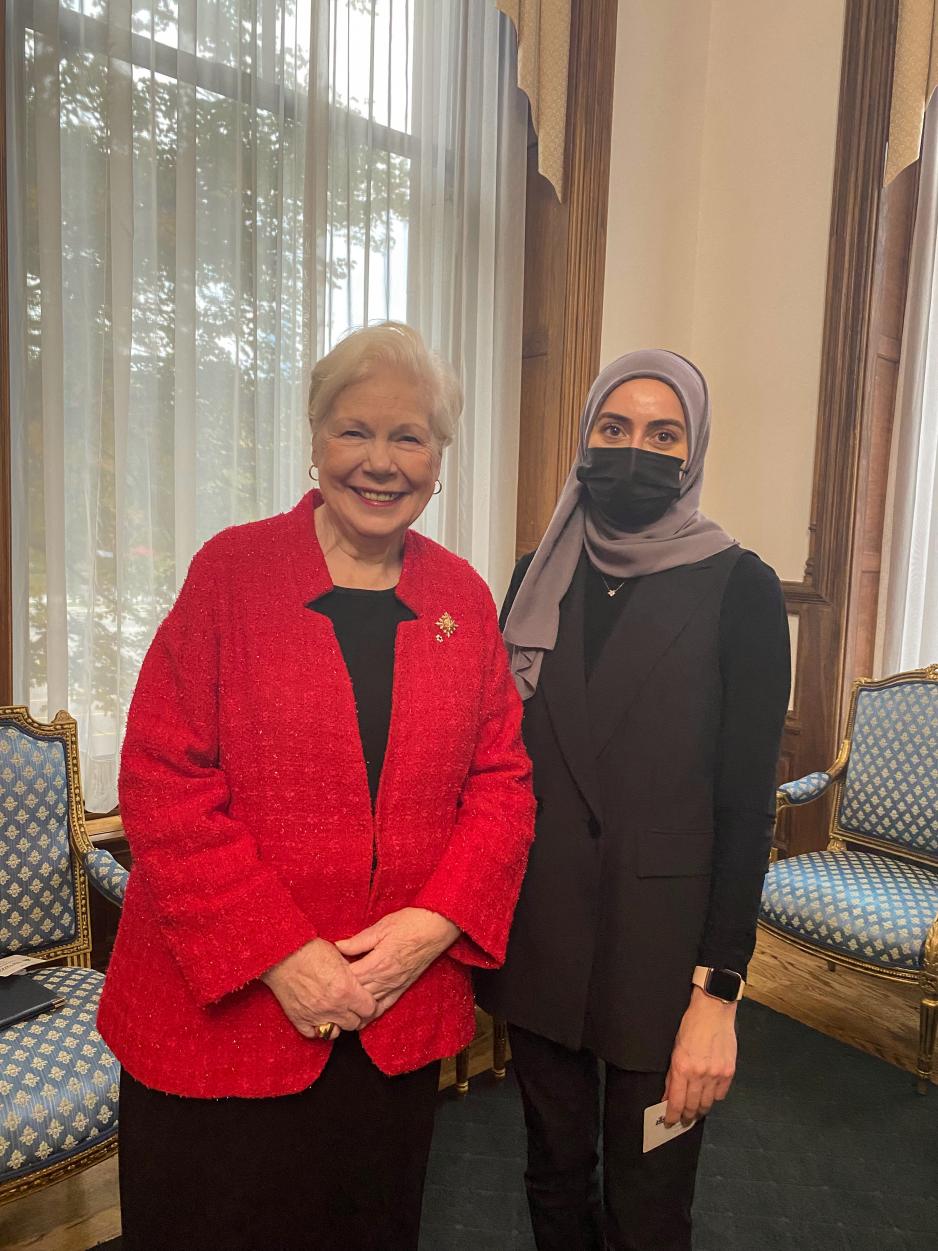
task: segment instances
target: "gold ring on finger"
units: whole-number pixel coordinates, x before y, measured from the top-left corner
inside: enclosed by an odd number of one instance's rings
[[[335,1027],[333,1022],[325,1022],[316,1027],[316,1034],[319,1039],[324,1041],[328,1041]]]

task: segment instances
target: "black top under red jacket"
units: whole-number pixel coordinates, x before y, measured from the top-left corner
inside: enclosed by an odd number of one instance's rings
[[[307,606],[334,588],[313,524],[320,493],[311,492],[287,514],[225,531],[204,545],[144,661],[130,711],[120,774],[121,810],[134,861],[99,1013],[99,1030],[130,1074],[151,1088],[190,1097],[269,1096],[301,1091],[321,1074],[332,1045],[301,1036],[259,975],[316,935],[335,942],[406,906],[426,907],[451,919],[464,933],[384,1015],[361,1031],[365,1052],[388,1075],[408,1071],[460,1050],[475,1032],[469,966],[500,963],[533,829],[530,765],[520,737],[521,710],[489,590],[467,563],[424,537],[408,531],[396,597],[413,616],[397,626],[390,726],[374,810],[349,674],[330,619]]]

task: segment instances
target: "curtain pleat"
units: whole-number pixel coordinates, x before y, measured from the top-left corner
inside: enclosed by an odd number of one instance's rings
[[[938,82],[938,5],[935,0],[899,0],[899,5],[885,180],[887,184],[903,169],[918,159],[920,154],[925,112]]]
[[[186,569],[197,542],[196,484],[197,480],[197,433],[196,248],[198,207],[197,186],[196,139],[197,100],[195,82],[176,79],[167,102],[167,114],[174,129],[176,156],[169,172],[174,194],[171,236],[165,247],[168,288],[173,300],[172,339],[173,364],[172,451],[173,456],[171,533],[174,571]],[[197,0],[179,0],[177,37],[180,56],[195,58],[197,47]],[[149,489],[158,481],[151,465],[145,479]]]
[[[289,508],[308,486],[307,380],[311,364],[351,327],[388,317],[412,322],[462,373],[467,399],[464,427],[444,460],[444,491],[420,521],[422,530],[470,559],[501,594],[514,560],[527,108],[515,84],[514,38],[507,20],[476,0],[138,0],[14,0],[7,4],[10,160],[13,401],[15,691],[39,718],[65,706],[78,719],[86,805],[99,812],[114,806],[122,729],[142,658],[199,545],[220,529]]]
[[[561,202],[564,196],[567,99],[572,16],[572,0],[496,0],[497,8],[510,18],[517,32],[518,49],[517,64],[517,82],[530,101],[532,124],[538,139],[538,171],[551,182]]]
[[[932,103],[926,115],[918,198],[910,264],[910,278],[906,304],[889,487],[887,495],[876,669],[882,675],[938,663],[938,102]]]
[[[31,186],[27,189],[28,207],[36,212],[35,267],[41,267],[44,279],[39,295],[38,317],[32,320],[34,363],[30,442],[32,484],[37,488],[33,507],[49,541],[30,545],[45,592],[45,612],[42,619],[30,622],[30,634],[43,669],[50,703],[66,707],[69,688],[69,653],[60,643],[69,633],[66,606],[66,495],[65,474],[67,413],[65,402],[64,371],[67,327],[80,336],[85,327],[65,316],[61,235],[69,223],[63,220],[62,180],[74,172],[76,186],[81,187],[83,177],[96,172],[91,167],[73,166],[74,152],[67,143],[62,152],[58,121],[60,106],[58,65],[60,57],[58,21],[54,9],[44,6],[35,30],[32,93],[36,122],[32,137],[35,147],[35,186],[43,188],[40,196]],[[79,507],[71,510],[74,533],[89,524],[88,498],[73,500]],[[95,388],[94,354],[87,352],[77,386]],[[87,436],[75,445],[78,455],[95,454],[96,448],[87,446]],[[63,155],[73,163],[63,167]],[[87,435],[93,438],[93,425]]]

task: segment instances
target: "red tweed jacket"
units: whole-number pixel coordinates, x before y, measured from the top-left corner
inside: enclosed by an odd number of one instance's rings
[[[468,966],[495,967],[501,962],[533,832],[529,762],[520,737],[521,713],[489,591],[467,562],[409,531],[397,595],[417,616],[398,627],[390,730],[376,810],[372,811],[352,689],[330,620],[304,606],[333,586],[312,526],[318,495],[312,491],[290,513],[225,531],[202,547],[144,662],[131,707],[122,758],[119,802],[134,862],[99,1013],[99,1030],[129,1073],[151,1088],[194,1097],[283,1095],[309,1086],[325,1066],[331,1045],[303,1038],[258,975],[315,936],[335,941],[404,906],[426,907],[452,919],[464,934],[385,1015],[362,1031],[362,1043],[375,1064],[392,1075],[459,1051],[474,1034],[473,999]],[[377,846],[377,869],[372,882],[373,838]]]

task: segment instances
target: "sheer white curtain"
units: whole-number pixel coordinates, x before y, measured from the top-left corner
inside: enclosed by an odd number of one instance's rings
[[[526,108],[514,85],[514,46],[506,19],[474,0],[10,0],[7,13],[13,432],[14,646],[16,695],[40,717],[66,706],[79,721],[87,806],[105,811],[115,803],[119,741],[140,661],[198,546],[220,528],[288,508],[309,485],[305,385],[310,363],[351,326],[390,316],[409,320],[462,371],[467,393],[466,422],[444,466],[444,492],[423,520],[424,530],[469,558],[501,591],[513,561],[522,285]]]
[[[922,148],[919,192],[910,265],[910,280],[906,306],[890,480],[887,496],[883,559],[883,592],[881,596],[876,669],[881,675],[938,663],[938,100],[927,111]]]

